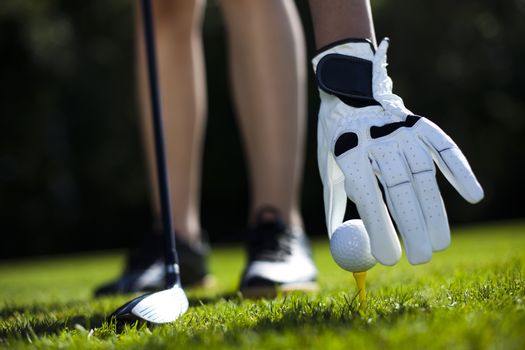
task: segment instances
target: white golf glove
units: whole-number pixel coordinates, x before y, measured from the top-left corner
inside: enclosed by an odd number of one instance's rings
[[[401,248],[390,215],[394,219],[403,241],[408,259],[411,264],[425,263],[431,259],[432,252],[446,249],[450,243],[450,230],[442,198],[436,182],[434,160],[447,179],[468,202],[476,203],[484,197],[483,191],[464,156],[456,144],[436,125],[429,120],[415,115],[405,107],[401,98],[392,93],[392,81],[387,74],[386,54],[389,43],[388,39],[384,39],[375,52],[372,44],[364,40],[348,40],[325,49],[312,60],[319,85],[321,102],[318,123],[318,156],[319,168],[324,190],[324,199],[327,228],[330,237],[344,219],[347,197],[354,202],[370,238],[372,255],[382,264],[392,265],[400,260]],[[377,179],[381,183],[388,208],[385,205]]]

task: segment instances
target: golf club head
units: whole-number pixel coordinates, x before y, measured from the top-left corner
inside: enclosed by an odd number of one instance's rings
[[[128,323],[138,321],[159,324],[173,322],[184,313],[187,311],[189,303],[187,298],[183,290],[179,285],[172,286],[172,288],[157,292],[146,294],[138,297],[125,304],[115,311],[110,317],[110,319],[114,318],[119,322],[123,322]]]

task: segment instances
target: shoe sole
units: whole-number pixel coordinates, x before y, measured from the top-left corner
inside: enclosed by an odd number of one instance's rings
[[[244,298],[251,299],[270,298],[274,298],[280,295],[286,295],[294,293],[309,293],[316,292],[320,289],[316,282],[301,282],[299,283],[292,283],[270,286],[255,286],[242,288],[240,292]]]

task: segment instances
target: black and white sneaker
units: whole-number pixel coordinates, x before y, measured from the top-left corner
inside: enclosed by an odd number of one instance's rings
[[[101,296],[113,294],[118,294],[138,292],[144,292],[160,290],[165,288],[165,269],[163,253],[163,240],[160,234],[150,233],[145,236],[141,245],[129,253],[127,259],[124,270],[120,277],[96,289],[95,296]],[[203,243],[197,246],[176,238],[177,254],[178,254],[181,274],[181,282],[184,287],[208,286],[212,283],[213,279],[208,273],[207,259],[209,248],[207,243]]]
[[[248,262],[241,279],[240,290],[243,296],[250,298],[269,297],[275,297],[279,292],[308,291],[314,291],[319,288],[316,282],[317,270],[312,259],[310,244],[303,229],[286,226],[277,210],[271,207],[264,207],[258,213],[254,227],[248,232],[247,247]]]

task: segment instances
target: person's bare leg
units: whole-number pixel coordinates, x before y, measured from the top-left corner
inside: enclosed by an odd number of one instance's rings
[[[159,79],[162,109],[164,118],[167,161],[169,169],[173,222],[178,236],[190,242],[197,242],[200,237],[200,192],[201,160],[205,122],[206,104],[205,75],[201,33],[201,25],[205,2],[201,0],[155,0],[153,4]],[[138,83],[147,162],[149,171],[151,200],[156,224],[160,226],[160,207],[155,163],[149,92],[147,82],[141,13],[137,13],[136,22]],[[141,6],[136,6],[138,12]]]
[[[252,216],[260,208],[266,205],[272,206],[279,210],[287,223],[296,226],[302,226],[300,211],[300,189],[302,177],[305,135],[306,99],[306,58],[304,38],[299,16],[292,0],[271,0],[257,1],[235,0],[221,0],[222,8],[225,16],[229,42],[231,75],[238,117],[247,153],[252,193]]]
[[[358,38],[369,39],[376,45],[375,34],[370,3],[370,0],[309,0],[310,10],[313,23],[316,47],[321,48],[339,40],[350,38]]]

